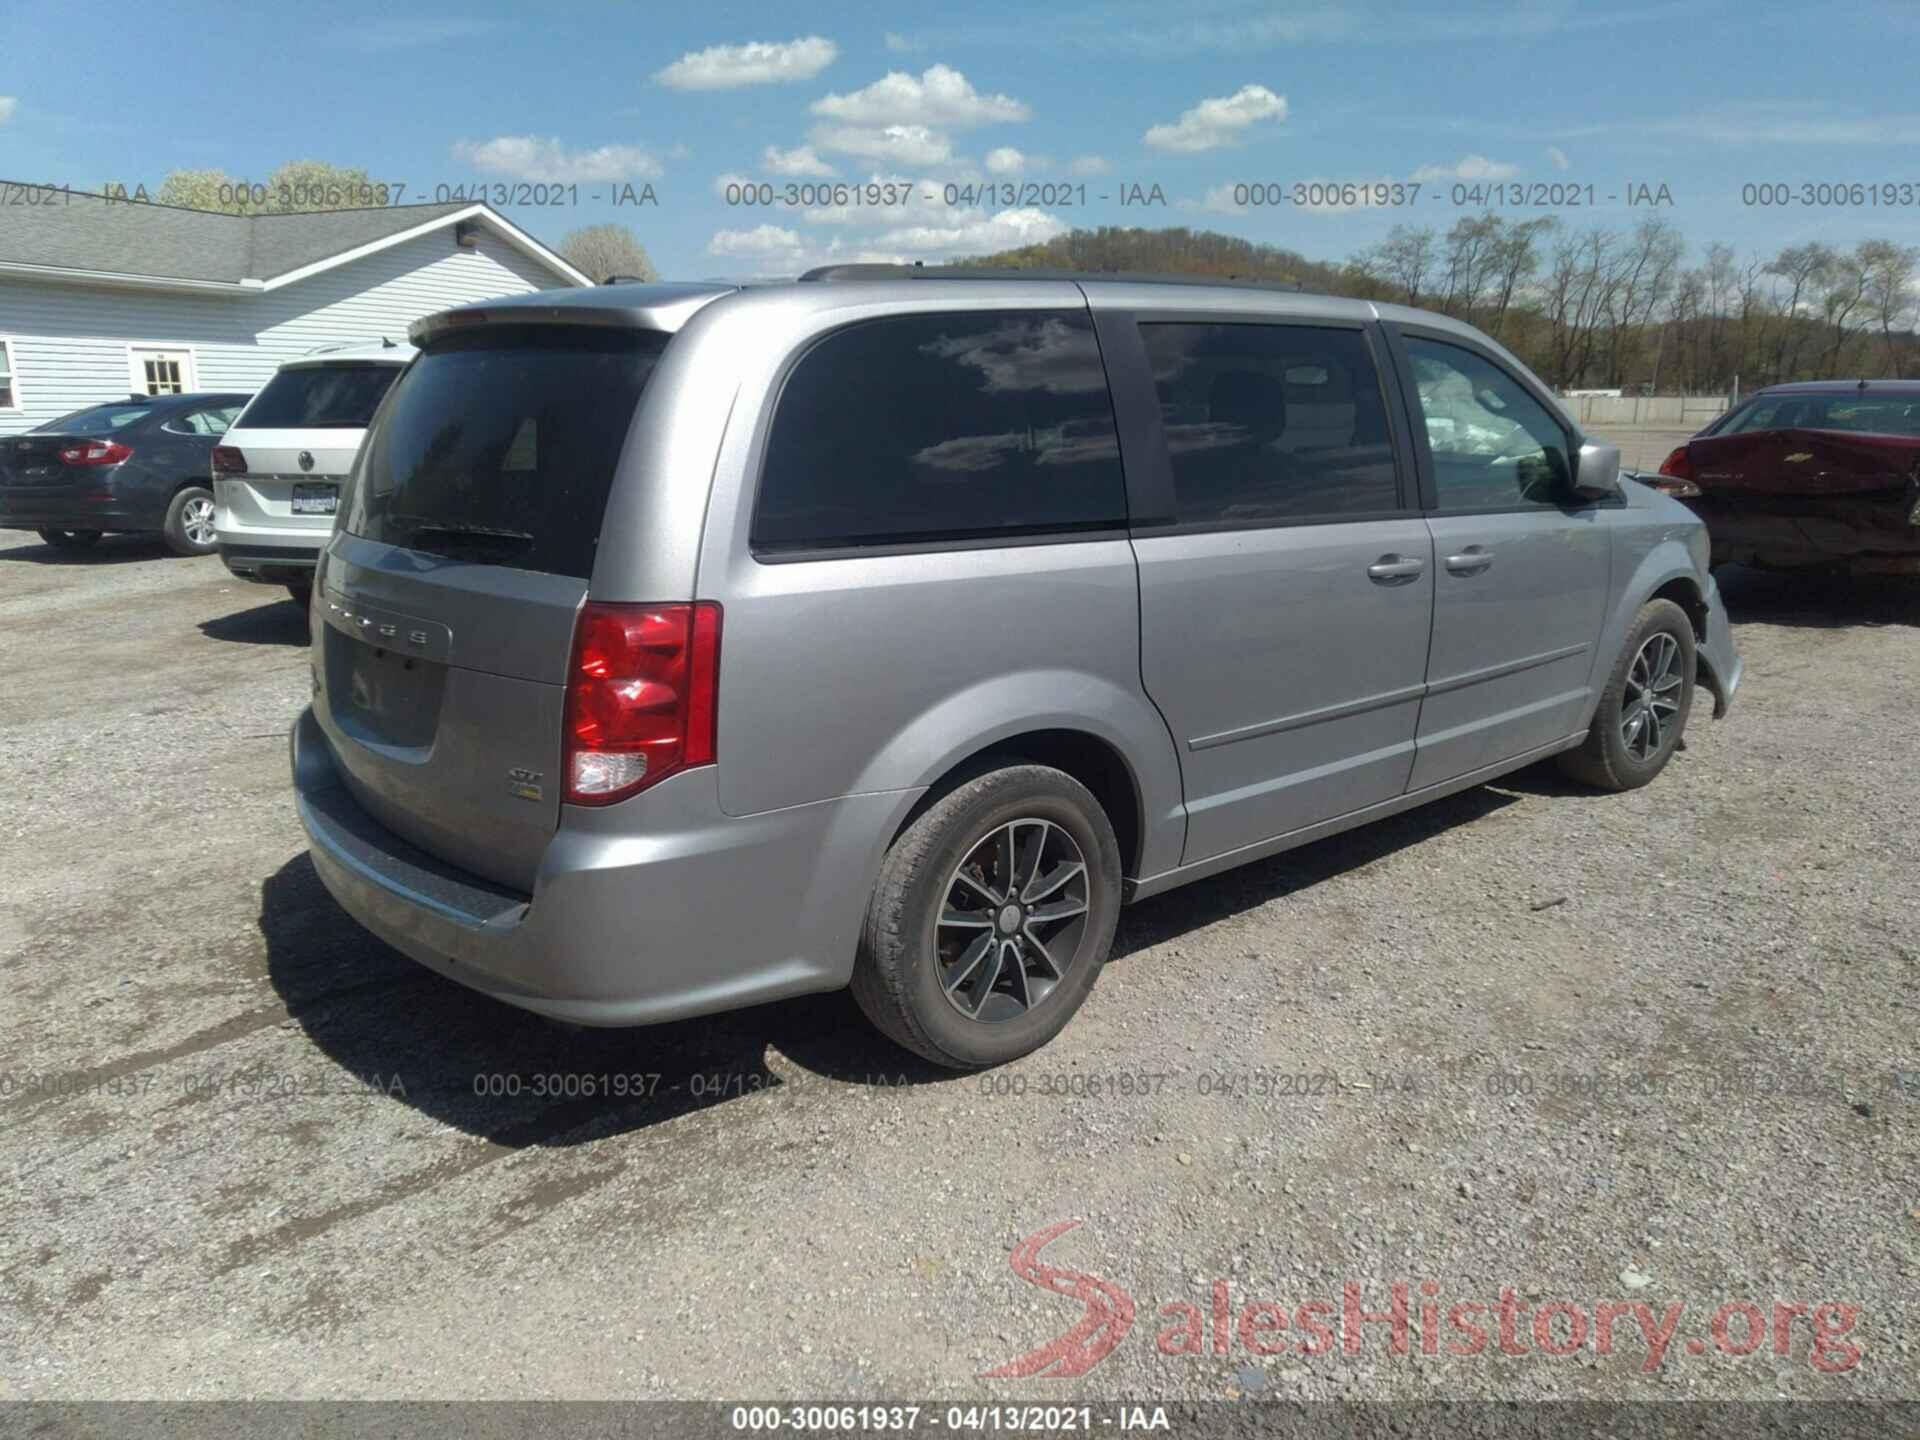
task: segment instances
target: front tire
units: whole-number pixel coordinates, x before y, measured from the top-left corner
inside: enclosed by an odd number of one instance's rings
[[[177,492],[169,505],[163,526],[163,534],[168,545],[177,555],[194,556],[211,554],[216,550],[215,503],[211,490],[200,486],[188,486]]]
[[[1691,710],[1696,678],[1696,639],[1688,615],[1674,602],[1658,598],[1645,604],[1638,613],[1598,705],[1589,735],[1581,747],[1558,757],[1563,772],[1604,790],[1619,792],[1644,786],[1663,770],[1678,747]]]
[[[44,542],[57,550],[74,551],[89,549],[98,543],[102,537],[103,531],[87,529],[42,529],[37,532]]]
[[[1062,1030],[1089,994],[1112,944],[1122,892],[1119,847],[1105,810],[1086,788],[1064,772],[1040,765],[1018,764],[977,776],[940,799],[903,832],[886,854],[868,913],[852,980],[854,997],[870,1020],[894,1041],[941,1066],[969,1070],[1002,1064],[1039,1049]]]

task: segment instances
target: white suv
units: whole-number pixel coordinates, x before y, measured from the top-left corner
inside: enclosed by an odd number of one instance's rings
[[[316,559],[332,531],[340,492],[376,407],[415,352],[412,346],[384,340],[369,344],[335,348],[286,362],[243,412],[212,454],[217,548],[229,571],[243,579],[284,586],[304,604],[309,596]]]

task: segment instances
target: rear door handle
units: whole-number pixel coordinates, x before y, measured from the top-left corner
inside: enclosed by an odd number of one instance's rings
[[[1414,578],[1424,571],[1424,560],[1417,558],[1407,558],[1391,553],[1383,556],[1368,567],[1368,575],[1376,582],[1390,584]]]
[[[1445,564],[1450,573],[1463,575],[1475,574],[1490,569],[1494,558],[1491,551],[1482,546],[1472,545],[1463,552],[1445,557]]]

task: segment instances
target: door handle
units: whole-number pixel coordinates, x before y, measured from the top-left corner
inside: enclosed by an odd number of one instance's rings
[[[1412,579],[1424,571],[1424,560],[1417,558],[1406,558],[1391,553],[1383,556],[1368,567],[1368,575],[1376,582],[1389,584]]]
[[[1471,545],[1464,552],[1447,556],[1445,560],[1446,567],[1451,573],[1465,575],[1480,573],[1490,568],[1493,562],[1493,553],[1481,545]]]

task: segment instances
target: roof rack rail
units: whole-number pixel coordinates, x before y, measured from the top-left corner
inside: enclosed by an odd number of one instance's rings
[[[806,271],[797,278],[802,282],[822,282],[932,279],[1065,281],[1077,282],[1096,281],[1246,288],[1311,294],[1301,282],[1233,276],[1220,276],[1155,272],[1112,272],[1077,269],[1033,268],[995,268],[959,265],[928,266],[916,261],[912,264],[864,263],[823,266]]]

